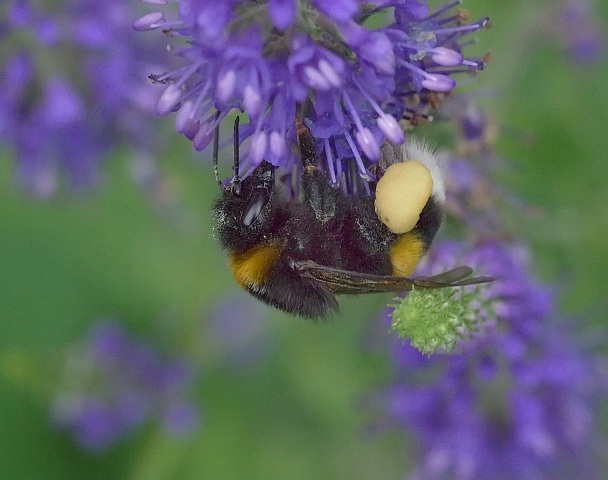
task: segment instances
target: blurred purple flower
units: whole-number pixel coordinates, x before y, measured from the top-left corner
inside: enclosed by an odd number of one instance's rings
[[[51,405],[51,416],[55,425],[72,434],[83,449],[94,452],[106,450],[148,422],[154,419],[160,421],[166,432],[174,436],[182,436],[193,431],[199,422],[199,415],[195,405],[187,397],[193,378],[191,366],[182,358],[162,358],[157,350],[149,345],[131,338],[119,323],[108,321],[100,321],[93,326],[86,342],[77,349],[67,353],[63,381],[57,390]]]
[[[498,186],[491,181],[491,177],[487,174],[482,174],[470,160],[465,157],[450,157],[446,170],[446,209],[448,213],[461,221],[475,232],[482,235],[486,233],[499,232],[504,228],[496,207],[506,197],[506,193]]]
[[[580,65],[589,65],[598,63],[605,58],[606,50],[606,32],[598,21],[595,2],[588,0],[562,0],[556,7],[555,21],[551,23],[550,29],[574,62]]]
[[[471,95],[452,95],[444,101],[438,110],[438,116],[443,120],[450,122],[455,129],[454,138],[456,145],[453,151],[449,153],[445,166],[446,211],[459,221],[475,235],[480,238],[495,238],[507,234],[508,227],[505,223],[505,212],[516,212],[520,216],[533,217],[539,214],[538,209],[499,184],[496,175],[502,171],[512,170],[513,166],[506,160],[500,157],[496,150],[496,141],[502,126],[490,115],[477,105],[476,100],[480,97],[493,95],[487,92],[476,92]],[[530,141],[529,135],[518,134],[518,140],[525,144]]]
[[[399,121],[415,123],[426,117],[432,105],[455,86],[452,74],[482,69],[485,63],[479,58],[467,59],[462,55],[459,42],[462,37],[485,26],[487,17],[467,25],[464,11],[451,12],[457,2],[446,4],[430,14],[427,5],[416,1],[365,2],[354,0],[296,2],[292,0],[195,2],[191,0],[179,0],[179,20],[166,20],[163,12],[150,13],[134,23],[137,30],[160,29],[185,38],[188,44],[174,50],[185,62],[181,68],[151,77],[154,81],[167,84],[157,106],[158,113],[164,115],[177,110],[176,129],[193,141],[194,148],[200,151],[209,145],[215,129],[234,107],[246,113],[250,122],[241,127],[240,139],[249,141],[249,149],[241,164],[244,176],[263,159],[289,170],[298,165],[289,143],[295,142],[294,117],[297,103],[302,103],[306,121],[317,141],[332,182],[343,184],[353,161],[361,178],[367,178],[369,166],[378,160],[380,144],[387,138],[396,143],[405,141]],[[361,25],[373,15],[382,27],[372,30]]]
[[[111,150],[127,141],[131,147],[142,149],[150,144],[154,106],[159,96],[157,90],[142,80],[154,66],[146,61],[160,45],[148,42],[130,28],[136,9],[121,1],[70,0],[52,7],[29,0],[13,0],[0,7],[0,14],[7,16],[1,34],[3,44],[7,46],[0,69],[0,81],[3,86],[0,90],[0,138],[14,153],[18,178],[23,187],[39,198],[48,198],[54,194],[65,177],[73,189],[82,190],[92,186],[98,179],[100,166]]]
[[[391,424],[411,431],[418,446],[418,457],[409,479],[446,479],[487,480],[507,478],[553,479],[582,477],[594,479],[594,457],[598,438],[593,425],[593,406],[600,393],[605,396],[606,373],[601,373],[595,358],[579,349],[566,327],[552,320],[553,294],[550,289],[536,282],[528,272],[528,251],[522,247],[510,247],[493,242],[484,243],[472,250],[454,241],[436,245],[431,255],[416,273],[426,275],[459,264],[471,265],[477,272],[494,276],[497,280],[481,293],[495,303],[495,325],[486,324],[485,334],[462,346],[462,354],[424,356],[412,347],[394,342],[395,383],[380,396]]]
[[[267,354],[272,344],[271,333],[268,329],[268,324],[264,321],[267,307],[254,298],[243,293],[238,293],[222,300],[212,312],[208,323],[205,324],[205,338],[211,343],[206,347],[208,351],[216,350],[218,355],[241,368],[257,365]]]

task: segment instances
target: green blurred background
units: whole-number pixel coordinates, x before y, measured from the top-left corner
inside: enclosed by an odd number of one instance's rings
[[[10,479],[122,478],[137,479],[230,479],[398,479],[408,471],[408,440],[399,432],[371,435],[365,427],[376,417],[362,408],[366,398],[390,382],[390,362],[380,349],[369,348],[370,337],[383,335],[377,321],[387,296],[357,297],[342,302],[342,315],[328,323],[314,323],[295,319],[251,302],[252,308],[262,317],[255,333],[265,347],[261,355],[244,366],[216,341],[209,323],[223,301],[241,293],[229,273],[226,260],[212,236],[211,203],[218,192],[208,161],[194,162],[189,143],[175,134],[173,143],[159,153],[160,180],[152,190],[137,187],[125,157],[118,155],[109,162],[103,187],[95,193],[37,203],[14,188],[11,159],[5,154],[0,159],[0,430],[0,477]],[[538,276],[557,285],[560,310],[581,324],[581,330],[604,324],[608,299],[604,289],[608,273],[608,92],[608,62],[581,67],[565,53],[558,29],[546,12],[560,2],[497,1],[467,0],[464,4],[474,18],[490,15],[493,27],[476,35],[479,43],[466,53],[494,52],[489,68],[464,89],[492,89],[493,95],[482,102],[502,127],[496,150],[508,163],[498,174],[503,186],[539,210],[532,218],[513,207],[504,221],[532,246]],[[149,340],[164,349],[181,351],[195,360],[199,373],[194,391],[203,419],[194,436],[178,441],[167,438],[153,424],[106,453],[95,455],[83,453],[68,436],[51,429],[45,404],[47,374],[37,367],[42,363],[52,370],[64,347],[83,337],[94,320],[105,315],[121,319],[138,338]],[[608,2],[598,2],[598,24],[606,33]]]

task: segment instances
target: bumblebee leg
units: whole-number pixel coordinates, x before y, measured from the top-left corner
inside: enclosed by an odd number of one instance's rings
[[[213,170],[215,179],[217,183],[221,188],[222,182],[219,177],[218,166],[219,137],[219,133],[220,127],[219,126],[219,122],[215,129],[213,143]],[[220,111],[217,111],[215,118],[216,123],[217,122],[221,113]]]
[[[309,129],[304,125],[300,119],[296,115],[296,125],[299,149],[303,167],[302,180],[302,188],[304,199],[304,203],[310,206],[314,212],[317,219],[324,223],[335,216],[337,210],[337,205],[340,201],[341,197],[341,193],[330,185],[327,175],[317,167],[318,159],[316,152],[316,143]]]
[[[316,143],[310,131],[296,115],[296,127],[299,151],[305,172],[312,170],[316,170],[317,168],[318,159],[316,153]]]
[[[233,155],[233,170],[232,191],[238,196],[240,193],[240,184],[241,182],[239,174],[240,164],[240,153],[239,130],[239,116],[237,115],[235,119],[234,126],[234,131],[233,136],[234,140]]]

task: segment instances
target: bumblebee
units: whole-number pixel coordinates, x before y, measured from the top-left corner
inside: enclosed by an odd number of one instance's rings
[[[275,166],[263,160],[244,181],[239,178],[238,117],[234,129],[234,175],[230,184],[224,187],[217,174],[218,128],[215,133],[213,155],[215,177],[222,189],[221,197],[216,201],[213,210],[217,223],[216,230],[220,243],[227,252],[232,273],[237,282],[254,297],[287,313],[310,318],[325,317],[338,310],[337,294],[353,294],[408,291],[414,288],[439,288],[473,284],[489,281],[486,277],[467,278],[472,272],[471,268],[462,266],[432,277],[408,278],[418,262],[428,249],[443,219],[445,196],[440,168],[435,155],[423,144],[411,140],[409,151],[390,143],[383,144],[377,168],[377,181],[371,183],[376,195],[351,196],[330,184],[327,174],[318,167],[315,140],[307,127],[296,117],[297,141],[302,164],[300,181],[301,199],[288,201],[275,184]],[[406,177],[413,178],[414,202],[407,202],[407,191],[400,187]],[[391,172],[400,165],[406,165],[407,172]],[[401,210],[414,210],[403,217]]]

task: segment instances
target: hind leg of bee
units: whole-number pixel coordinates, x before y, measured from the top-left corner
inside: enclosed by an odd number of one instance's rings
[[[316,144],[314,138],[306,125],[302,122],[297,113],[295,118],[298,146],[305,174],[317,169],[317,165],[318,161],[316,151]]]
[[[310,206],[314,212],[317,219],[324,222],[334,217],[338,209],[337,205],[340,201],[341,197],[341,193],[330,185],[327,175],[317,167],[318,159],[315,140],[310,131],[296,115],[296,124],[298,143],[302,163],[303,171],[301,180],[304,199],[304,203]]]

